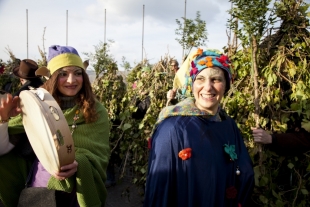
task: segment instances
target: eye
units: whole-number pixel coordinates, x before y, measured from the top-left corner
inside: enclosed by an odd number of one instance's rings
[[[59,75],[61,77],[66,77],[67,75],[67,73],[65,72],[60,72]]]
[[[76,71],[75,74],[77,76],[82,76],[82,71]]]
[[[202,80],[203,82],[205,78],[201,76],[200,76],[196,78],[196,81],[202,82]]]
[[[218,83],[223,81],[224,80],[220,77],[215,77],[211,79],[213,80],[211,81]]]

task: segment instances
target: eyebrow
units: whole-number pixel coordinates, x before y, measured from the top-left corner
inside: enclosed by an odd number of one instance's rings
[[[74,72],[78,71],[82,71],[82,69],[80,68],[77,68],[73,69],[62,69],[61,72],[70,72],[70,71]]]

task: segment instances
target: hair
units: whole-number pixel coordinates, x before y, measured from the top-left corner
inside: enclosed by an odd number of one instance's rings
[[[176,66],[179,66],[179,64],[177,60],[173,60],[172,59],[171,64],[174,63],[175,63]]]
[[[221,68],[224,73],[226,83],[225,94],[227,94],[227,93],[230,89],[231,85],[229,75],[227,71]]]
[[[95,108],[96,99],[94,93],[93,95],[91,84],[88,76],[84,69],[82,71],[83,80],[83,84],[81,89],[78,93],[77,95],[76,102],[80,107],[83,113],[86,123],[89,123],[94,122],[98,119],[98,115]],[[61,100],[60,98],[62,95],[58,89],[58,77],[61,70],[59,68],[58,70],[54,72],[52,76],[46,81],[42,87],[43,88],[44,88],[53,96],[57,103],[61,106]]]

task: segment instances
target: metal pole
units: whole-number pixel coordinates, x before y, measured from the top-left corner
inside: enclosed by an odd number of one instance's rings
[[[66,46],[68,46],[68,10],[66,10]]]
[[[183,32],[183,36],[184,38],[184,34],[186,19],[186,0],[185,0],[185,4],[184,15],[184,19]],[[182,62],[183,64],[184,54],[184,47],[183,45],[182,52]]]
[[[143,17],[142,32],[142,64],[144,64],[143,61],[143,55],[144,41],[144,15],[145,5],[143,5]]]
[[[106,8],[105,10],[105,14],[104,27],[104,45],[106,42]]]
[[[28,46],[29,48],[28,37],[28,9],[26,9],[26,38],[27,44],[26,42],[27,46],[27,60],[29,56],[29,50]]]

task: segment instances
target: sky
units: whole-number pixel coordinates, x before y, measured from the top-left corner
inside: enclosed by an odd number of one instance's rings
[[[10,59],[6,48],[9,48],[17,58],[22,59],[28,58],[35,60],[41,59],[38,47],[43,48],[43,33],[45,28],[44,42],[45,52],[48,52],[48,47],[52,45],[66,45],[68,36],[68,45],[76,48],[83,60],[87,59],[84,53],[95,53],[95,46],[104,41],[105,33],[106,39],[115,41],[111,45],[110,52],[119,65],[119,69],[122,70],[120,66],[123,55],[133,68],[142,58],[142,38],[144,47],[143,57],[148,59],[150,63],[157,63],[165,54],[175,58],[181,63],[182,48],[175,39],[178,37],[175,33],[177,26],[176,19],[182,20],[184,16],[185,6],[185,0],[86,0],[0,0],[0,58],[5,62]],[[192,19],[196,19],[196,12],[200,11],[201,19],[206,21],[208,37],[207,43],[207,48],[212,48],[222,50],[223,46],[227,45],[228,40],[227,33],[227,21],[229,17],[228,11],[231,7],[229,0],[186,0],[186,18]],[[68,12],[68,34],[67,31],[67,10]],[[144,6],[144,20],[143,17],[143,4]],[[144,30],[144,38],[141,37]],[[28,15],[25,14],[28,9]]]

